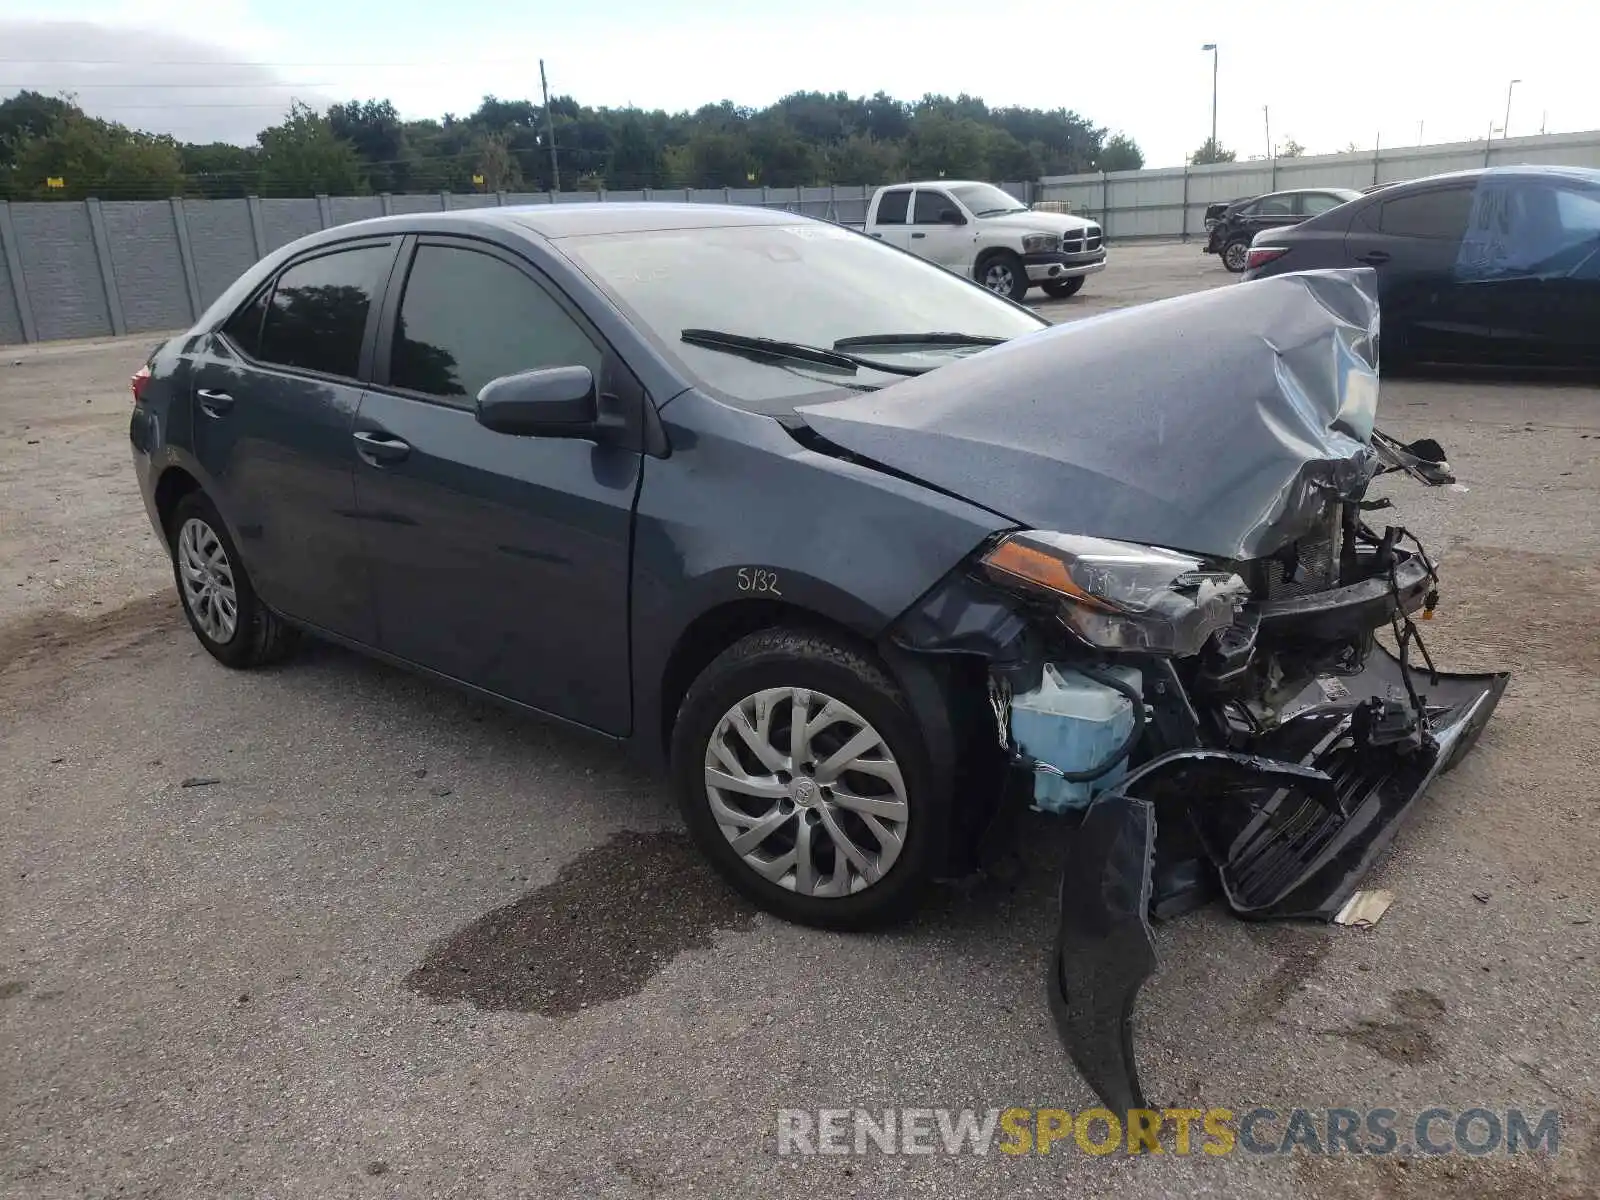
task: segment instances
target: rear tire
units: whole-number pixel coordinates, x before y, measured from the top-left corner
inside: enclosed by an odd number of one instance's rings
[[[1232,273],[1241,273],[1247,268],[1250,243],[1248,239],[1236,238],[1226,243],[1221,252],[1221,258],[1225,269]]]
[[[168,520],[168,543],[172,558],[175,583],[185,615],[202,646],[222,664],[236,668],[256,667],[280,660],[294,647],[295,631],[260,603],[239,553],[213,503],[201,491],[187,494],[176,505]]]
[[[920,727],[888,672],[866,652],[825,633],[772,628],[746,637],[719,655],[690,686],[677,715],[672,738],[672,772],[681,812],[694,840],[729,884],[760,907],[788,921],[831,929],[861,929],[903,920],[914,910],[949,851],[951,789],[935,777]],[[796,739],[793,716],[803,710],[809,727]],[[843,753],[845,765],[829,762]]]
[[[979,262],[975,275],[976,281],[986,288],[1015,302],[1021,303],[1029,290],[1030,285],[1022,259],[1011,251],[999,251],[988,256]]]
[[[1083,288],[1086,276],[1076,276],[1063,279],[1048,280],[1041,285],[1047,295],[1055,299],[1064,299],[1075,295]]]

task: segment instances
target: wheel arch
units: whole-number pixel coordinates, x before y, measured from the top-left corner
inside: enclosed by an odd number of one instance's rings
[[[947,672],[940,670],[931,657],[904,651],[886,638],[870,638],[840,619],[804,605],[764,597],[733,600],[702,612],[682,630],[667,659],[658,682],[655,728],[642,731],[650,738],[649,751],[669,757],[673,731],[683,698],[698,677],[720,653],[751,634],[768,629],[791,629],[821,633],[835,638],[870,658],[895,682],[923,732],[928,753],[941,777],[948,779],[956,764],[954,714],[957,710]]]
[[[681,631],[662,669],[658,683],[658,728],[652,731],[653,748],[667,754],[681,702],[696,679],[721,652],[749,635],[767,629],[780,628],[815,631],[840,638],[865,653],[881,659],[871,641],[844,622],[806,606],[779,599],[762,597],[731,600],[702,612]]]
[[[177,505],[185,496],[204,489],[198,479],[181,465],[170,465],[163,470],[154,488],[154,504],[162,531],[170,536],[171,516]]]
[[[1010,256],[1022,261],[1020,252],[1004,245],[993,245],[980,249],[973,262],[972,275],[975,280],[981,280],[981,275],[986,266],[995,259]]]

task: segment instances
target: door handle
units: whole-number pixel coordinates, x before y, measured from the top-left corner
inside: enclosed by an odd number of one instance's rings
[[[200,388],[195,391],[201,408],[207,415],[215,418],[220,417],[232,409],[234,402],[233,396],[227,393],[205,388]]]
[[[1357,261],[1367,264],[1376,266],[1390,261],[1391,255],[1387,252],[1380,250],[1374,250],[1357,256]]]
[[[925,238],[926,234],[922,232],[913,232],[910,236],[914,239],[918,239]]]
[[[353,434],[359,455],[371,465],[379,466],[402,461],[409,455],[411,448],[409,444],[382,431],[358,431]]]

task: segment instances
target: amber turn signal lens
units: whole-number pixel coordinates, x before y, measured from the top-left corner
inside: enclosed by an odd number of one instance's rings
[[[1035,547],[1008,537],[982,559],[987,568],[1051,591],[1072,597],[1084,605],[1102,611],[1117,611],[1100,599],[1089,594],[1071,577],[1066,563],[1058,557]]]

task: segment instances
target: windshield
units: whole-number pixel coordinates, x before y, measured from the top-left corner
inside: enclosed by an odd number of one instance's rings
[[[1028,211],[1026,206],[1004,190],[989,184],[978,183],[952,186],[948,190],[976,216],[980,217],[1009,212]]]
[[[563,238],[558,244],[624,312],[644,335],[700,383],[734,401],[764,407],[779,399],[800,403],[843,387],[884,386],[903,376],[862,367],[855,371],[795,361],[761,361],[683,339],[683,330],[708,330],[828,348],[845,338],[931,332],[1008,339],[1044,328],[1048,323],[949,272],[848,229],[820,222],[659,230]],[[870,356],[902,366],[935,367],[983,349],[982,345],[910,345],[874,347]]]

